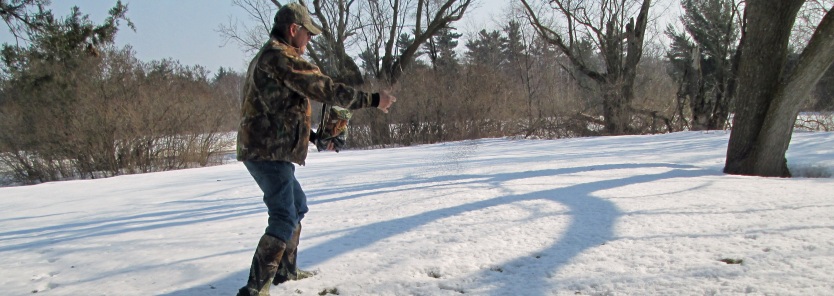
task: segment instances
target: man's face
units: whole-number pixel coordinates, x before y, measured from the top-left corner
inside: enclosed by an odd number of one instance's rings
[[[300,25],[294,24],[290,31],[291,35],[290,41],[291,45],[299,49],[299,51],[302,55],[306,50],[306,47],[309,42],[313,36],[307,29]]]

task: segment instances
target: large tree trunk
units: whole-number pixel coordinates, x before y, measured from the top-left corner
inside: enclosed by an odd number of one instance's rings
[[[782,177],[790,177],[785,156],[791,136],[794,122],[802,102],[806,100],[811,90],[834,60],[834,21],[830,12],[824,18],[800,59],[799,64],[793,72],[785,74],[783,70],[787,59],[787,48],[792,26],[803,0],[761,0],[748,3],[746,11],[747,25],[743,37],[738,79],[739,87],[738,97],[724,172],[734,174]]]
[[[760,132],[760,148],[756,157],[760,160],[755,162],[754,171],[755,175],[775,176],[785,169],[785,165],[776,165],[780,160],[784,161],[800,106],[809,98],[810,93],[834,60],[834,15],[828,13],[818,27],[809,44],[803,52],[798,65],[787,82],[783,84],[770,106],[768,110],[767,118]],[[783,176],[789,176],[789,173],[781,172]]]
[[[603,115],[605,119],[604,126],[607,133],[614,135],[618,135],[629,134],[631,130],[629,126],[631,119],[630,101],[633,96],[631,89],[634,85],[624,85],[624,83],[615,81],[600,85],[603,93]]]
[[[739,86],[732,131],[729,142],[724,172],[731,174],[756,175],[754,168],[758,159],[756,150],[761,148],[759,141],[760,132],[767,116],[767,112],[780,86],[781,77],[787,58],[789,37],[798,11],[804,0],[761,0],[748,3],[745,11],[746,25],[742,37],[742,52],[738,74]],[[776,176],[784,176],[788,174],[785,159],[780,159],[776,165],[783,167]]]

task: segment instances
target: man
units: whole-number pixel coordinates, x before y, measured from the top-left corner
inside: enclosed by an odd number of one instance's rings
[[[276,14],[270,38],[250,63],[243,91],[242,116],[237,139],[237,159],[242,161],[264,194],[263,200],[269,210],[268,226],[259,241],[253,257],[247,284],[239,290],[238,295],[269,295],[269,283],[277,284],[300,277],[296,265],[297,247],[301,229],[300,222],[307,212],[306,197],[294,174],[294,164],[305,165],[311,126],[311,109],[309,99],[353,109],[376,107],[386,113],[397,98],[384,92],[371,94],[337,83],[321,73],[317,67],[301,58],[308,43],[314,35],[321,33],[320,29],[312,23],[309,13],[303,5],[291,3],[280,8]]]

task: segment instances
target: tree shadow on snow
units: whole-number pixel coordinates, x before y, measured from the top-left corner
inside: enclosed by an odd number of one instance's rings
[[[555,244],[536,252],[537,256],[524,256],[502,263],[502,268],[524,279],[524,294],[535,295],[544,295],[548,293],[553,283],[548,279],[584,251],[600,246],[614,239],[614,227],[617,221],[623,214],[611,201],[593,196],[593,192],[637,184],[676,178],[689,178],[715,174],[704,170],[692,170],[695,167],[675,165],[661,165],[673,169],[663,173],[643,175],[578,184],[566,187],[509,197],[512,201],[531,200],[545,200],[558,203],[566,207],[571,222],[564,233],[560,236]],[[489,295],[519,295],[519,283],[514,280],[501,280],[494,270],[486,270],[476,277],[476,281],[490,281],[482,284],[495,287]],[[647,167],[642,165],[632,166],[616,166],[616,168],[636,168]],[[536,266],[528,270],[523,267],[532,265]]]
[[[341,231],[344,235],[308,248],[301,247],[299,257],[301,265],[316,265],[439,220],[465,213],[517,202],[536,200],[551,201],[565,206],[571,222],[564,233],[558,239],[556,243],[538,252],[541,256],[537,260],[525,255],[500,265],[514,267],[515,272],[524,274],[524,290],[532,295],[544,295],[551,287],[548,278],[581,253],[614,239],[614,225],[623,214],[611,201],[594,196],[593,192],[636,184],[675,178],[688,178],[717,174],[715,172],[692,166],[663,163],[647,164],[616,164],[485,175],[446,175],[416,180],[399,180],[342,188],[343,192],[364,191],[364,195],[379,194],[396,191],[396,187],[401,185],[454,186],[469,183],[487,184],[498,187],[503,183],[516,180],[540,177],[552,177],[583,172],[625,169],[666,168],[665,172],[654,174],[638,175],[616,179],[609,179],[517,195],[507,195],[446,208],[431,210],[415,215],[369,224],[358,228]],[[242,270],[227,277],[214,282],[210,291],[205,285],[161,295],[220,295],[233,293],[245,280],[249,270]],[[500,280],[495,271],[487,270],[476,276],[475,282],[489,280],[490,282],[480,284],[493,287],[489,295],[516,295],[519,283],[514,280]],[[537,266],[527,272],[522,268],[533,263]],[[359,194],[351,194],[337,200],[359,197]],[[311,191],[311,197],[321,192]],[[440,185],[433,184],[441,181],[446,184]],[[542,274],[535,274],[541,270],[547,270]],[[241,267],[249,267],[243,261]]]
[[[162,231],[166,228],[229,219],[251,214],[264,213],[260,199],[254,197],[238,198],[235,203],[229,204],[228,199],[220,201],[180,201],[176,203],[193,203],[201,205],[191,208],[163,211],[142,213],[88,220],[71,223],[42,226],[36,225],[30,228],[6,231],[0,231],[0,242],[21,240],[25,242],[0,244],[0,252],[24,250],[46,245],[52,245],[98,237],[103,237],[137,231]],[[212,202],[225,202],[227,204],[211,205]]]

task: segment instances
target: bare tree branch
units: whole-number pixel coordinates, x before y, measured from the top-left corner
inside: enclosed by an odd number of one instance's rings
[[[568,33],[559,32],[550,24],[545,24],[541,19],[542,11],[534,9],[529,0],[521,0],[527,18],[544,41],[558,48],[568,59],[574,70],[585,75],[598,84],[603,102],[602,110],[606,123],[606,131],[613,134],[630,133],[631,114],[635,111],[629,106],[634,96],[633,91],[637,66],[643,54],[643,46],[651,0],[607,0],[574,2],[570,0],[543,0],[553,10],[565,18],[568,26]],[[605,71],[598,71],[591,68],[580,54],[594,54],[585,49],[577,47],[576,38],[580,30],[586,31],[598,47],[598,54],[605,63]],[[636,21],[631,15],[637,13]],[[566,44],[564,35],[569,38]],[[635,7],[640,8],[634,12]]]
[[[28,8],[33,7],[37,8],[37,13],[44,13],[44,6],[49,4],[49,0],[23,0],[16,3],[5,0],[0,0],[0,16],[6,24],[10,33],[15,37],[15,40],[27,40],[23,35],[25,30],[42,31],[41,27],[35,23],[34,16],[29,13]]]
[[[253,20],[257,23],[257,27],[246,27],[241,24],[240,21],[230,16],[227,24],[220,24],[215,31],[225,38],[226,45],[229,42],[237,43],[239,47],[249,53],[257,52],[266,40],[272,26],[274,14],[281,4],[275,0],[233,0],[231,4],[244,10],[251,20]]]
[[[413,59],[412,58],[417,52],[420,47],[424,43],[431,37],[438,33],[440,29],[446,28],[452,23],[460,20],[473,0],[446,0],[440,5],[432,18],[428,20],[428,24],[424,30],[421,28],[415,28],[415,41],[405,49],[395,61],[392,55],[383,58],[383,73],[384,77],[379,77],[385,80],[390,84],[394,84],[402,74],[405,68],[407,68]],[[418,0],[418,8],[424,7],[427,8],[427,0]],[[421,21],[416,19],[415,24],[421,24]],[[427,11],[426,16],[430,15]]]
[[[521,0],[527,13],[528,18],[543,39],[552,45],[556,46],[566,55],[573,66],[577,68],[577,70],[594,80],[602,83],[606,78],[604,74],[592,70],[580,59],[576,55],[568,44],[566,44],[560,34],[549,27],[543,24],[537,15],[529,4],[527,0]]]

